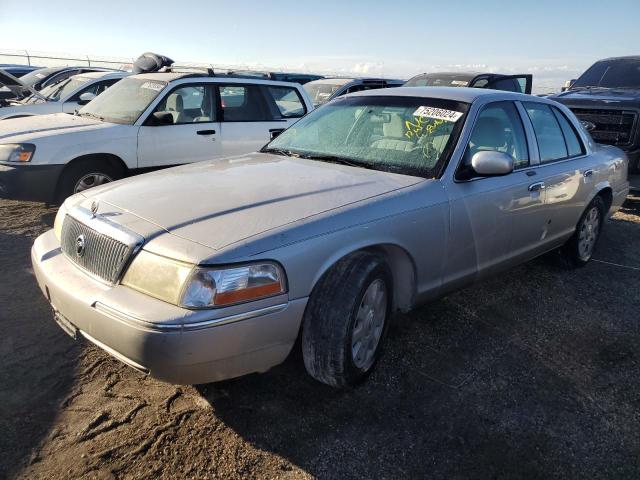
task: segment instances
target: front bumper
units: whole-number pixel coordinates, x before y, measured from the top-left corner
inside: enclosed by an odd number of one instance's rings
[[[65,165],[48,165],[16,164],[0,163],[0,198],[6,198],[20,200],[28,200],[45,202],[50,203],[54,202],[57,183],[63,169]]]
[[[247,305],[243,305],[214,310],[191,311],[168,304],[120,285],[106,285],[90,277],[74,265],[62,252],[52,230],[36,239],[32,251],[32,262],[39,286],[65,324],[78,330],[80,334],[121,361],[158,379],[177,384],[196,384],[222,380],[256,372],[263,372],[285,360],[295,342],[307,301],[307,298],[288,301],[286,295],[252,303],[252,309],[247,312]]]

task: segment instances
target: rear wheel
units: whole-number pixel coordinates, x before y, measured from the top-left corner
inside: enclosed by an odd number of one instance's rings
[[[91,188],[106,184],[123,177],[121,169],[115,167],[109,162],[105,160],[88,160],[72,164],[64,171],[60,180],[58,190],[58,199],[61,203],[66,198],[71,195],[82,192]]]
[[[561,254],[564,260],[572,266],[579,267],[586,265],[592,256],[600,236],[604,221],[605,213],[605,204],[601,196],[596,196],[584,211],[577,225],[576,230],[573,235],[565,245],[561,248]]]
[[[380,257],[362,251],[340,261],[325,274],[312,293],[303,321],[302,338],[303,359],[308,373],[319,381],[335,387],[353,385],[364,379],[371,372],[381,353],[391,311],[392,289],[392,278],[386,265]]]

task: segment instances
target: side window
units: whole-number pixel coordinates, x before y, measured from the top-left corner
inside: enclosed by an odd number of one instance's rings
[[[525,102],[524,106],[531,120],[535,132],[539,150],[541,163],[545,163],[569,157],[563,134],[560,126],[556,117],[549,106],[541,103]]]
[[[306,113],[306,109],[297,89],[289,87],[269,86],[267,90],[278,109],[280,118],[295,118],[303,116]]]
[[[175,89],[171,92],[159,103],[154,112],[170,113],[173,116],[174,124],[181,124],[204,123],[216,121],[213,97],[214,90],[211,87],[203,85],[190,85]]]
[[[471,85],[472,88],[486,88],[488,83],[488,79],[484,78],[480,78]]]
[[[220,99],[223,116],[222,120],[228,122],[240,122],[263,121],[271,120],[269,110],[261,89],[259,85],[226,85],[224,86],[218,86],[220,95]]]
[[[568,152],[570,157],[582,155],[585,153],[584,147],[575,129],[563,113],[555,107],[551,107],[561,127],[565,140]]]
[[[523,168],[529,166],[529,158],[526,137],[519,113],[513,102],[507,101],[490,103],[480,112],[473,129],[470,140],[464,155],[461,169],[458,176],[463,179],[467,179],[473,177],[473,170],[471,166],[471,160],[476,153],[482,151],[498,151],[506,153],[514,159],[514,169]]]
[[[78,101],[81,95],[88,92],[97,95],[101,94],[103,92],[109,87],[116,83],[119,79],[111,79],[100,82],[96,82],[93,84],[77,93],[70,101]]]

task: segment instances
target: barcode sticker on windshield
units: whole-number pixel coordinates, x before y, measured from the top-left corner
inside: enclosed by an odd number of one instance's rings
[[[458,80],[454,80],[450,83],[453,85],[462,86],[467,86],[469,82],[465,81]]]
[[[455,111],[425,106],[420,106],[412,115],[418,117],[423,117],[441,120],[451,122],[456,122],[463,114],[463,113]]]
[[[164,88],[166,84],[157,82],[153,82],[149,81],[142,84],[141,88],[144,88],[156,91],[160,91]]]

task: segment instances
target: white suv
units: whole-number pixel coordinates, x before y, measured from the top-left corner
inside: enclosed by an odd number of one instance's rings
[[[56,203],[74,193],[130,175],[164,167],[248,153],[257,150],[313,108],[312,102],[299,84],[223,75],[166,72],[134,75],[121,80],[74,114],[61,113],[0,122],[0,196]]]

